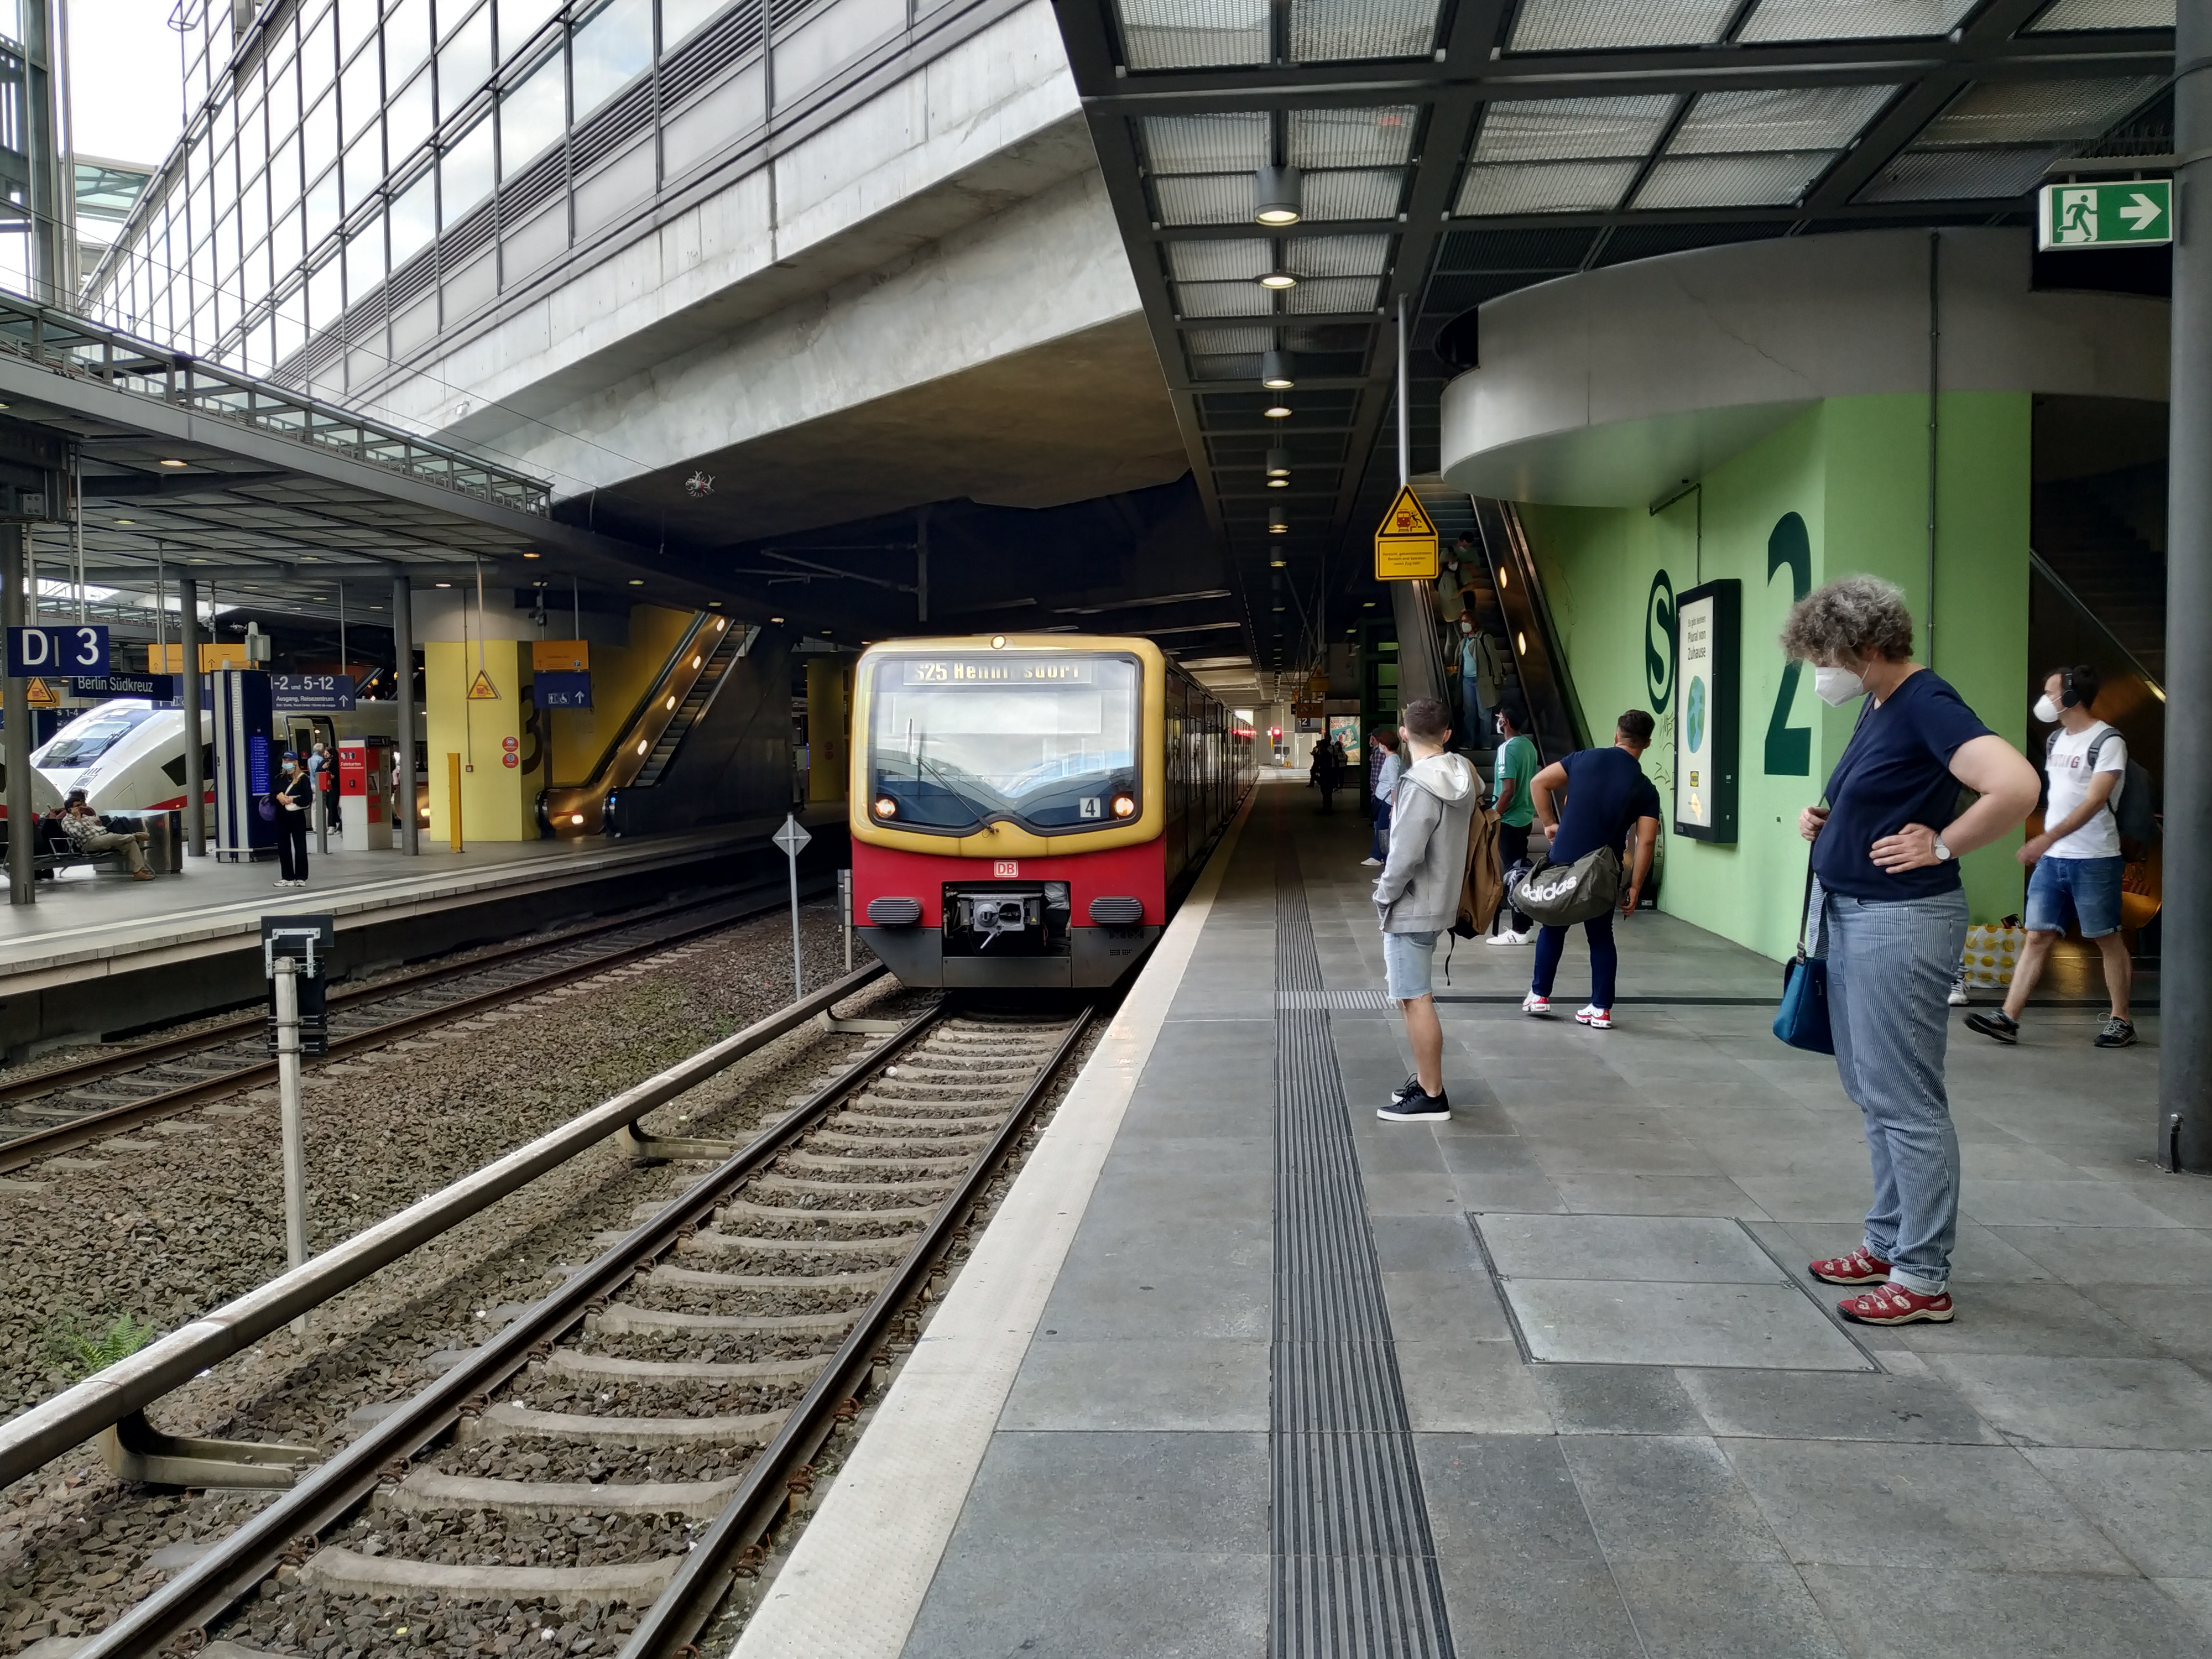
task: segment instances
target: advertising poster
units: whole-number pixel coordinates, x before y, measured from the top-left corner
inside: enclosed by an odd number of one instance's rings
[[[1676,834],[1706,842],[1729,843],[1736,840],[1741,583],[1725,580],[1681,592],[1676,599],[1674,822]]]

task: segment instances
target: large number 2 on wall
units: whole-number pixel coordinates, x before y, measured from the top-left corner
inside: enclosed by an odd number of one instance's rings
[[[1787,662],[1765,736],[1763,771],[1769,775],[1810,775],[1812,729],[1787,724],[1798,687],[1802,664],[1794,659]],[[1767,577],[1770,583],[1776,573],[1785,566],[1791,571],[1792,604],[1805,598],[1811,586],[1811,562],[1808,532],[1802,517],[1794,512],[1784,514],[1770,534],[1767,554]]]

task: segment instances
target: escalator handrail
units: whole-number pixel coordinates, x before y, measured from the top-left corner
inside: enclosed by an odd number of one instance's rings
[[[676,731],[675,743],[652,781],[633,777],[628,787],[656,787],[690,733],[705,720],[714,705],[737,663],[744,658],[761,631],[757,625],[747,625],[724,633],[705,659],[692,689],[655,744],[656,751],[671,730]],[[699,684],[714,675],[703,701],[678,730],[677,720],[683,716]],[[727,659],[717,664],[727,649]],[[649,754],[646,759],[650,765],[653,756]]]
[[[662,694],[662,688],[677,671],[707,623],[712,618],[712,612],[699,611],[630,711],[623,720],[588,775],[578,784],[552,784],[551,787],[590,792],[600,785],[616,758],[623,753],[634,731]]]
[[[2162,702],[2166,698],[2164,685],[2116,635],[2112,630],[2039,554],[2031,548],[2028,553],[2033,570],[2048,582],[2077,614],[2096,631],[2158,696]]]
[[[1592,741],[1539,574],[1512,503],[1491,498],[1470,498],[1474,509],[1477,533],[1495,592],[1506,616],[1509,635],[1512,628],[1511,605],[1523,605],[1540,644],[1552,694],[1559,702],[1558,714],[1565,722],[1568,750],[1588,747]],[[1533,692],[1524,653],[1517,658],[1525,696]],[[1498,580],[1500,564],[1509,566],[1518,581],[1502,585]],[[1540,710],[1529,709],[1541,732]],[[1489,520],[1493,514],[1498,521],[1494,536]]]

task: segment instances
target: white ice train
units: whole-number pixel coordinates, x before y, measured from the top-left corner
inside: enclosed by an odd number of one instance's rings
[[[182,809],[185,805],[185,714],[179,709],[156,708],[140,701],[124,699],[103,702],[71,720],[32,755],[33,804],[40,811],[59,803],[71,790],[83,788],[93,810],[105,813]],[[319,738],[334,746],[338,737],[397,736],[398,703],[388,701],[359,702],[355,709],[334,714],[279,713],[277,720],[284,744],[302,750]],[[213,716],[204,708],[200,715],[204,777],[213,773]]]

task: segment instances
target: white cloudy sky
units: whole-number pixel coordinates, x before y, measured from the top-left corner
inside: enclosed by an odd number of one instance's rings
[[[161,162],[182,125],[181,70],[179,36],[166,26],[175,0],[69,0],[70,42],[75,59],[70,77],[76,148],[80,154],[144,163]]]

